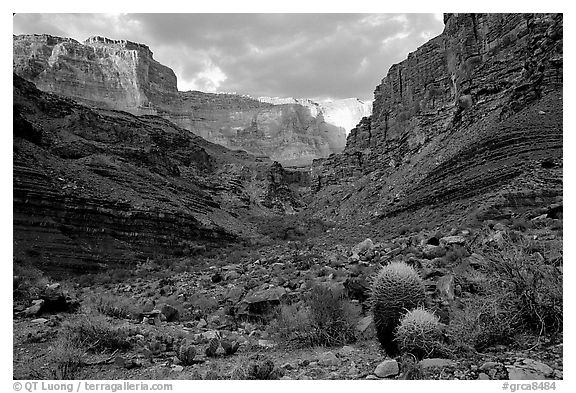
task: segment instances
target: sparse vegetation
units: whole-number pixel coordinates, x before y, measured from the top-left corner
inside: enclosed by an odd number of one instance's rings
[[[81,315],[70,321],[65,322],[62,326],[62,337],[67,341],[79,347],[86,348],[86,351],[91,351],[98,352],[107,350],[111,351],[118,350],[125,350],[131,347],[131,343],[127,340],[128,336],[123,329],[113,326],[103,315]]]
[[[303,303],[291,305],[284,305],[280,308],[275,325],[276,333],[285,341],[313,346],[327,346],[342,345],[356,341],[357,335],[355,326],[359,318],[359,310],[340,293],[324,285],[314,285]]]
[[[60,337],[49,349],[48,357],[47,359],[52,367],[50,373],[47,377],[51,379],[60,380],[69,380],[76,379],[78,375],[78,372],[84,364],[85,350],[77,341],[69,341],[64,337]]]
[[[124,319],[137,319],[139,314],[142,312],[142,308],[137,301],[128,297],[114,295],[106,293],[96,296],[90,296],[85,302],[85,308],[92,309],[102,314],[113,318]]]
[[[488,257],[490,271],[502,286],[502,296],[514,300],[514,308],[521,318],[521,325],[541,334],[562,332],[563,310],[563,303],[562,290],[563,286],[562,273],[557,266],[557,260],[547,261],[543,256],[539,244],[523,236],[514,239],[506,235],[505,242],[501,248],[488,248],[484,251]]]

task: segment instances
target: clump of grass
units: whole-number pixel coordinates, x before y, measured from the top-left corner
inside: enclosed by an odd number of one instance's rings
[[[127,334],[124,330],[114,326],[102,315],[83,315],[71,321],[65,322],[62,327],[62,337],[66,340],[80,347],[84,347],[89,351],[100,352],[108,350],[112,351],[117,350],[128,350],[131,346]]]
[[[96,296],[92,296],[85,301],[85,306],[89,309],[93,309],[102,314],[113,318],[124,319],[137,319],[139,315],[142,311],[143,307],[132,299],[127,297],[119,296],[106,293]]]
[[[83,367],[84,363],[85,349],[76,341],[68,341],[65,337],[59,337],[56,341],[53,346],[50,347],[47,359],[51,366],[49,378],[57,380],[68,380],[77,379],[79,370]]]
[[[303,303],[292,305],[283,305],[280,309],[275,324],[276,334],[285,340],[305,345],[335,346],[357,341],[356,324],[359,318],[360,310],[344,297],[342,293],[323,285],[314,285]]]

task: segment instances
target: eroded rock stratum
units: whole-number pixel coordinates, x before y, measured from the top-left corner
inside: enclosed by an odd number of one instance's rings
[[[355,99],[348,99],[319,104],[309,100],[283,99],[257,99],[234,94],[213,94],[196,91],[178,92],[176,75],[171,69],[155,60],[148,46],[124,40],[113,40],[102,37],[92,37],[81,43],[73,39],[44,35],[14,35],[14,72],[25,79],[34,82],[40,90],[56,93],[91,105],[130,112],[137,115],[148,114],[161,116],[206,139],[234,150],[243,150],[258,156],[266,156],[285,165],[309,165],[313,159],[324,157],[343,150],[346,142],[346,133],[364,116],[370,113],[371,105]]]

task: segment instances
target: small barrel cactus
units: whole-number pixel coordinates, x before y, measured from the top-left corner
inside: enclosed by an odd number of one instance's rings
[[[184,366],[192,365],[193,364],[193,360],[196,355],[196,350],[194,346],[189,344],[186,340],[181,345],[178,352],[178,358]]]
[[[420,359],[430,355],[436,350],[438,350],[442,339],[442,326],[437,316],[430,312],[422,308],[417,308],[406,313],[401,319],[395,335],[399,348],[402,352],[409,353]]]
[[[226,355],[232,355],[238,351],[240,344],[238,341],[231,341],[223,339],[220,342],[220,343]]]
[[[216,353],[220,345],[220,339],[217,337],[213,337],[210,341],[207,348],[205,350],[205,354],[209,357],[217,356],[216,355]]]
[[[394,337],[395,330],[399,323],[400,318],[406,311],[424,304],[425,298],[425,287],[422,279],[413,268],[402,262],[395,262],[383,267],[375,278],[372,284],[372,311],[378,339],[383,347],[390,356],[395,356],[398,352],[398,347]]]

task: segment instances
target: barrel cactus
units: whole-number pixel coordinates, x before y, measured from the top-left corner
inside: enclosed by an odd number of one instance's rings
[[[186,340],[181,345],[178,352],[178,358],[184,366],[192,365],[193,364],[193,360],[196,355],[196,350],[194,346],[189,344]]]
[[[406,313],[400,321],[395,334],[397,344],[402,352],[409,353],[420,359],[430,355],[439,349],[442,338],[442,326],[437,316],[423,308],[417,308]]]
[[[372,284],[372,311],[378,339],[388,354],[392,356],[398,354],[398,347],[394,337],[395,330],[399,323],[401,316],[407,311],[424,304],[425,298],[425,289],[423,281],[416,271],[413,268],[402,262],[395,262],[383,267],[375,278]]]
[[[206,349],[205,350],[205,354],[209,357],[217,356],[216,355],[216,353],[220,345],[220,339],[217,337],[213,337],[210,341]]]
[[[232,355],[238,351],[240,344],[238,341],[231,341],[223,339],[220,342],[220,344],[224,350],[225,354],[228,355]]]

